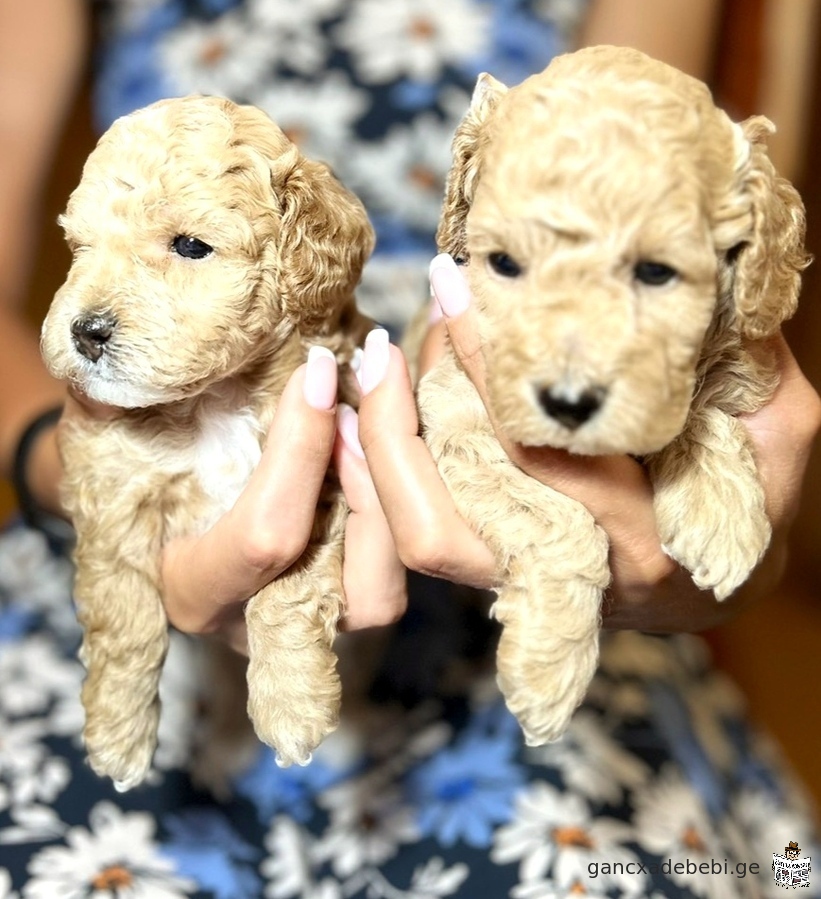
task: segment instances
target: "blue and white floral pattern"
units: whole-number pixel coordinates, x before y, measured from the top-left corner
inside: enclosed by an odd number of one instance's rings
[[[777,895],[767,858],[792,838],[811,856],[815,847],[811,814],[773,747],[747,728],[738,696],[712,668],[702,643],[694,637],[656,638],[627,633],[607,637],[593,691],[561,741],[546,747],[527,748],[482,662],[458,691],[451,671],[447,695],[431,695],[407,708],[393,699],[367,703],[318,749],[310,766],[280,769],[270,749],[256,745],[248,765],[233,776],[219,800],[189,774],[202,684],[198,644],[176,634],[162,685],[164,700],[160,745],[149,785],[122,795],[87,769],[79,741],[81,667],[75,656],[80,637],[77,625],[65,626],[71,573],[69,563],[51,555],[41,535],[16,527],[0,535],[0,834],[0,899],[176,899],[180,897],[227,899],[488,899],[586,896],[730,898]],[[660,872],[663,862],[727,863],[721,874]],[[423,605],[411,609],[412,629],[438,627]],[[403,656],[401,623],[388,657]],[[701,716],[682,715],[692,697],[699,697]],[[643,701],[610,702],[628,689]],[[736,876],[739,864],[759,866],[759,873]]]

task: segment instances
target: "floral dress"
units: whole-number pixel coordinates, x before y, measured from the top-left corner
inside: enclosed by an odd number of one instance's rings
[[[163,676],[160,742],[149,783],[122,795],[90,771],[81,748],[79,633],[71,605],[71,564],[37,533],[14,526],[0,537],[0,899],[439,899],[557,899],[561,897],[752,897],[784,895],[771,874],[771,855],[795,840],[806,857],[816,853],[810,811],[773,745],[746,724],[742,700],[731,683],[711,666],[704,643],[693,637],[656,638],[625,632],[604,638],[600,670],[566,735],[555,744],[529,749],[495,688],[492,666],[495,632],[482,597],[410,574],[410,609],[377,655],[374,677],[306,767],[279,769],[269,748],[250,742],[231,759],[221,780],[200,760],[221,755],[201,728],[199,711],[209,683],[200,642],[175,633]],[[562,49],[584,5],[578,0],[245,0],[122,0],[104,5],[96,105],[99,125],[161,97],[196,92],[224,94],[263,107],[311,157],[329,161],[339,177],[366,200],[379,240],[361,290],[362,306],[397,333],[427,292],[426,276],[449,158],[449,140],[480,70],[514,84]]]

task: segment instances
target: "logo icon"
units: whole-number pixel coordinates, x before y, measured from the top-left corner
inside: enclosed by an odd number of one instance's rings
[[[772,867],[775,883],[786,888],[801,888],[810,886],[809,877],[811,870],[811,858],[800,858],[800,849],[796,841],[790,841],[789,845],[785,847],[783,855],[774,853]]]

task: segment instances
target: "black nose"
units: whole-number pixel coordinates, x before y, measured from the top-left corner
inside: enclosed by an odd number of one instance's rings
[[[71,331],[75,347],[77,351],[92,362],[97,362],[103,354],[105,346],[110,339],[116,326],[116,319],[109,313],[93,313],[76,318],[71,324]]]
[[[548,415],[568,429],[575,430],[590,419],[600,409],[607,391],[603,388],[594,388],[570,399],[565,391],[556,387],[546,387],[539,390],[538,398],[541,406]]]

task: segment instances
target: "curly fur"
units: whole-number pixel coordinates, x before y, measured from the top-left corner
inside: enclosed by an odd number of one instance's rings
[[[353,399],[349,362],[368,325],[355,309],[353,291],[374,239],[362,205],[335,180],[325,165],[306,160],[262,111],[215,98],[191,97],[160,102],[115,122],[90,156],[61,222],[75,257],[66,281],[55,297],[42,329],[42,353],[53,375],[73,383],[92,399],[120,407],[118,418],[105,422],[69,422],[60,439],[65,472],[64,502],[77,530],[75,597],[83,628],[85,741],[92,767],[127,789],[147,774],[155,745],[159,707],[156,687],[167,649],[167,623],[162,602],[159,563],[162,546],[174,536],[201,533],[232,506],[256,464],[281,391],[311,344],[322,343],[334,352],[342,368],[342,389]],[[338,488],[327,483],[310,544],[295,565],[247,602],[249,711],[259,737],[276,748],[283,763],[302,761],[336,723],[341,692],[331,646],[342,607],[341,564],[345,506]],[[80,353],[71,325],[87,315],[104,315],[114,324],[99,360]],[[214,248],[205,259],[184,258],[172,249],[178,235],[196,237]]]
[[[484,348],[489,406],[495,423],[515,442],[585,454],[630,454],[643,459],[653,483],[658,531],[668,554],[692,572],[696,584],[723,600],[745,580],[766,551],[771,531],[750,441],[735,415],[761,407],[776,386],[772,368],[754,362],[743,342],[772,335],[795,308],[804,266],[804,209],[795,189],[773,171],[764,142],[772,124],[758,116],[737,126],[715,105],[705,84],[631,49],[598,47],[558,57],[544,72],[509,90],[489,76],[480,76],[471,106],[454,138],[453,157],[438,238],[440,249],[465,262]],[[557,738],[583,696],[597,663],[601,597],[610,580],[606,534],[580,504],[528,478],[506,459],[476,392],[451,352],[418,386],[424,434],[461,512],[496,552],[500,587],[494,609],[503,629],[498,655],[498,680],[530,743]],[[549,402],[555,395],[575,409],[584,397],[595,407],[589,416],[569,423]],[[648,283],[638,275],[643,263],[663,264],[674,272],[665,283]],[[500,252],[517,265],[500,272],[492,263]]]

